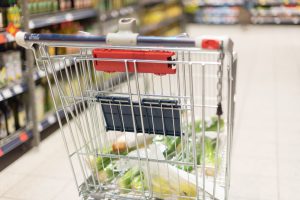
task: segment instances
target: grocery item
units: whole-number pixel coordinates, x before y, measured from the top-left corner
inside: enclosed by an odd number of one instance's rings
[[[118,185],[122,192],[128,192],[131,187],[132,181],[135,177],[139,177],[141,174],[140,169],[137,167],[132,167],[132,168],[128,170],[125,174],[118,179]],[[135,184],[135,186],[133,187],[138,187],[139,189],[139,186]],[[135,183],[138,181],[136,179]]]
[[[8,134],[12,134],[15,133],[16,128],[15,123],[14,113],[11,107],[8,102],[9,101],[5,101],[1,106],[2,112],[4,113],[6,124],[7,132]]]
[[[6,70],[6,68],[2,62],[1,61],[0,70],[0,87],[4,87],[7,83]]]
[[[21,55],[20,51],[13,51],[15,52],[11,52],[11,54],[12,58],[15,75],[16,80],[17,79],[20,79],[22,76],[22,70]]]
[[[59,0],[59,7],[61,11],[65,11],[71,9],[72,5],[72,1],[70,0]]]
[[[5,68],[6,76],[6,80],[9,82],[15,81],[16,80],[14,64],[14,58],[12,56],[11,52],[4,52],[6,53],[2,53],[1,58],[3,64]]]
[[[139,133],[135,134],[135,133],[126,132],[119,137],[117,139],[112,145],[112,150],[116,153],[120,152],[131,151],[137,148],[141,148],[145,146],[145,141],[147,145],[153,142],[152,141],[154,137],[154,135]]]
[[[0,7],[0,28],[4,28],[4,13],[2,9]]]
[[[25,105],[23,101],[22,95],[20,95],[15,98],[12,105],[14,106],[15,119],[16,125],[16,129],[24,128],[26,125],[26,119],[27,121]]]
[[[49,12],[54,11],[58,9],[58,5],[57,0],[51,0],[53,1],[47,0],[30,0],[28,3],[29,12],[32,14],[36,14]]]
[[[8,8],[7,11],[7,19],[8,23],[12,23],[16,28],[20,28],[21,26],[21,10],[17,4],[14,4],[14,5]]]
[[[5,115],[3,111],[1,109],[0,112],[0,139],[2,139],[8,136],[7,128],[6,124]]]
[[[36,104],[37,119],[38,121],[42,121],[44,119],[45,109],[45,90],[43,86],[39,85],[37,85],[35,90]]]

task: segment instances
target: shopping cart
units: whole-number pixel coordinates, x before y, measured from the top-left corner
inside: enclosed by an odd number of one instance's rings
[[[62,134],[78,190],[83,199],[216,199],[220,200],[228,199],[230,176],[230,163],[233,129],[236,59],[233,53],[233,43],[228,37],[199,37],[194,40],[184,35],[173,37],[156,37],[140,36],[132,31],[135,27],[135,19],[126,18],[119,21],[119,31],[105,36],[79,35],[35,34],[19,32],[16,38],[18,44],[33,51],[38,68],[45,72],[57,113]],[[60,55],[50,55],[49,49],[54,48],[72,48],[72,53],[64,53]]]

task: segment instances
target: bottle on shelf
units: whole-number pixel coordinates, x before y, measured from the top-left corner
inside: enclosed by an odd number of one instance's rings
[[[8,101],[5,101],[1,106],[2,112],[4,113],[6,126],[7,131],[8,135],[11,134],[15,133],[16,130],[15,121],[13,110],[9,104]]]
[[[8,134],[6,124],[5,115],[3,111],[1,109],[0,112],[0,139],[2,139],[8,136]]]
[[[13,109],[15,122],[16,130],[26,127],[26,119],[27,121],[26,112],[25,103],[23,101],[22,95],[19,95],[12,99],[12,104],[11,104]]]
[[[4,8],[0,8],[0,28],[4,28],[5,26],[5,21],[4,23],[5,17],[5,9]]]

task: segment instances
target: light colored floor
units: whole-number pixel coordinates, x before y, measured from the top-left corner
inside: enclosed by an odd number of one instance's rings
[[[238,26],[197,26],[193,25],[188,27],[188,32],[192,36],[207,34],[226,34],[231,36],[236,44],[236,50],[239,55],[238,69],[236,129],[235,130],[231,192],[231,200],[291,200],[300,199],[297,195],[300,184],[300,93],[300,29],[296,27],[283,26],[255,27],[249,27],[246,31]],[[77,199],[77,193],[60,134],[55,133],[42,142],[41,146],[37,149],[33,149],[0,173],[0,200],[37,200],[69,200]]]
[[[233,156],[231,195],[231,200],[296,200],[300,199],[298,192],[300,185],[300,103],[300,42],[299,38],[300,30],[298,27],[281,26],[277,27],[272,26],[266,27],[250,27],[246,30],[242,30],[240,27],[192,26],[188,30],[193,37],[202,34],[227,34],[231,36],[236,43],[235,50],[239,53],[237,88],[237,106],[236,121]]]

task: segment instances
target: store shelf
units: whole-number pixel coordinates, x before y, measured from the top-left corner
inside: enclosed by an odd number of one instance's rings
[[[28,141],[32,136],[33,135],[31,131],[27,131],[23,129],[24,130],[20,130],[13,134],[8,136],[7,138],[0,140],[0,158],[6,154],[20,145]]]
[[[299,25],[300,23],[300,17],[286,18],[270,17],[252,17],[252,19],[251,19],[253,23],[258,25],[271,24],[269,25],[274,24],[291,25]]]
[[[161,3],[165,3],[167,1],[165,0],[143,0],[142,2],[141,0],[141,5],[144,6],[155,4]]]
[[[48,114],[47,117],[38,124],[38,131],[41,132],[45,130],[51,126],[57,123],[58,121],[57,117],[56,112],[55,112]],[[62,109],[58,111],[58,113],[61,119],[65,118],[65,115],[63,110]]]
[[[229,3],[215,4],[205,3],[201,3],[197,6],[204,7],[236,7],[243,6],[243,3]]]
[[[5,100],[20,94],[27,90],[28,88],[27,84],[26,84],[23,82],[16,84],[15,85],[6,87],[0,90],[0,102],[4,101]]]
[[[300,5],[300,3],[296,2],[265,2],[261,3],[259,2],[255,2],[253,5],[257,7],[257,6],[262,7],[271,7],[275,6],[273,7],[282,6],[295,6]]]
[[[126,16],[135,12],[137,7],[135,6],[130,6],[116,10],[112,10],[102,14],[100,14],[100,21],[102,22],[106,21],[120,17],[122,17]]]
[[[176,16],[178,17],[170,18],[169,18],[157,24],[149,25],[145,26],[140,29],[140,34],[142,34],[143,35],[151,32],[168,26],[182,19],[182,16]]]
[[[45,15],[40,15],[32,17],[29,21],[29,28],[31,29],[40,28],[48,26],[55,24],[58,24],[63,22],[80,20],[90,18],[96,17],[97,15],[97,10],[93,9],[84,9],[80,10],[74,10],[65,12],[61,12],[53,13]]]

